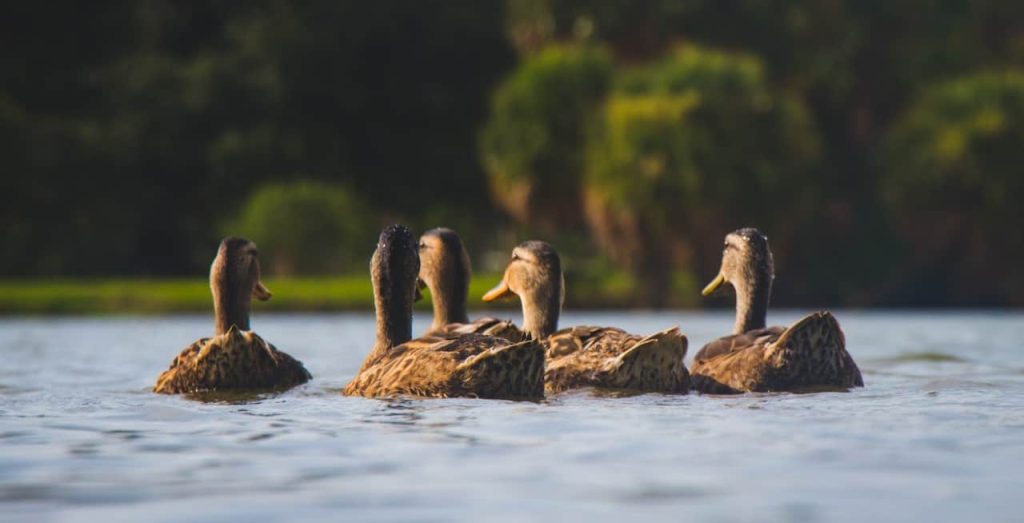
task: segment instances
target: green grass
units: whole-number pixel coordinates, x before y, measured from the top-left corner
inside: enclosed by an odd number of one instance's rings
[[[137,279],[123,278],[87,279],[55,278],[43,280],[0,280],[0,314],[66,314],[129,313],[150,314],[176,312],[196,312],[213,310],[208,281],[204,278]],[[271,301],[255,303],[254,310],[261,311],[373,310],[372,286],[366,274],[353,274],[344,276],[267,278],[263,281],[273,294]],[[500,275],[480,275],[472,282],[470,294],[471,306],[482,307],[479,297],[500,280]],[[429,292],[419,304],[419,308],[430,309]]]
[[[0,280],[0,314],[99,314],[118,313],[149,314],[212,311],[212,304],[208,280],[204,278],[102,278],[53,278],[46,279]],[[274,295],[271,300],[254,304],[255,311],[294,311],[373,310],[372,288],[367,274],[351,274],[338,276],[265,278],[264,282]],[[598,278],[587,278],[580,275],[567,278],[567,305],[574,308],[595,308],[628,307],[636,305],[635,287],[631,278],[617,272]],[[469,305],[471,309],[519,307],[517,300],[488,304],[481,302],[480,297],[500,281],[501,274],[475,274],[471,284]],[[430,295],[425,293],[424,300],[417,304],[417,309],[430,310]],[[693,306],[693,302],[673,302],[674,305]],[[677,296],[687,296],[693,292],[672,292]],[[680,287],[693,286],[692,281]]]
[[[57,278],[44,280],[21,280],[0,282],[0,313],[12,314],[129,312],[150,313],[161,312],[207,310],[212,308],[208,283],[201,279],[74,279]]]

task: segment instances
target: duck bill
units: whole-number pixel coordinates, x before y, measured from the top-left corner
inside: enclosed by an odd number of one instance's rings
[[[513,296],[514,294],[508,285],[506,280],[504,278],[498,285],[486,293],[481,299],[485,302],[492,302],[501,299]]]
[[[703,289],[702,294],[704,296],[709,296],[719,288],[726,281],[724,276],[720,272],[713,281],[712,281]]]
[[[418,302],[422,300],[424,296],[422,291],[426,288],[426,283],[421,279],[417,277],[417,280],[414,292],[414,302]]]
[[[267,301],[272,297],[272,293],[258,280],[253,289],[253,297],[254,297],[261,301]]]

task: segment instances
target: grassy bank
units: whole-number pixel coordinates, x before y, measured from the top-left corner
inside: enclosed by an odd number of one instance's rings
[[[0,280],[0,314],[74,314],[202,312],[212,310],[210,290],[206,278],[140,279],[123,278],[93,279],[54,278],[25,280]],[[266,278],[265,283],[273,293],[273,299],[255,306],[257,311],[373,310],[372,290],[368,277],[364,274],[324,277]],[[569,285],[568,304],[590,307],[625,307],[633,305],[632,283],[618,278],[610,278],[600,282],[578,282],[576,286]],[[485,308],[479,298],[501,279],[499,274],[483,274],[473,277],[470,293],[470,308]],[[487,304],[487,308],[502,307],[519,307],[516,301],[500,304]],[[430,309],[430,296],[426,292],[425,299],[417,305],[421,308]]]
[[[144,313],[142,314],[212,311],[211,294],[208,281],[204,278],[144,279],[71,279],[60,278],[46,280],[0,281],[0,314],[39,314]],[[366,275],[352,275],[321,277],[267,278],[263,281],[273,294],[273,299],[254,305],[257,311],[300,311],[373,309],[372,288]]]

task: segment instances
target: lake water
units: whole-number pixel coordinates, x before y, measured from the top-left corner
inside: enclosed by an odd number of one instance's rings
[[[1024,486],[1024,313],[908,313],[838,311],[851,350],[868,387],[847,393],[666,396],[655,394],[620,397],[581,390],[536,403],[460,399],[383,401],[342,397],[338,392],[355,373],[372,342],[373,318],[369,314],[269,315],[256,313],[253,326],[261,335],[306,364],[315,380],[283,394],[234,403],[206,403],[148,392],[155,379],[182,347],[213,329],[209,318],[196,316],[82,319],[0,319],[0,521],[303,521],[307,520],[500,521],[630,521],[640,518],[677,521],[1024,521],[1024,510],[1018,498]],[[568,313],[561,324],[617,325],[640,334],[679,324],[691,339],[689,360],[704,342],[730,330],[731,313],[599,313]],[[799,316],[789,311],[772,314],[772,321],[785,325]],[[428,324],[423,315],[416,317],[417,333]]]

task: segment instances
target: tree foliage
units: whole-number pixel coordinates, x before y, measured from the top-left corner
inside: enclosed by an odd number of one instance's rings
[[[646,0],[511,0],[497,3],[436,0],[195,2],[162,0],[83,2],[12,2],[0,22],[0,276],[202,274],[225,221],[239,215],[247,197],[264,184],[295,182],[294,172],[316,182],[342,186],[379,221],[401,220],[421,228],[443,225],[459,228],[475,257],[539,235],[562,245],[567,259],[595,274],[609,271],[596,243],[652,295],[668,259],[676,280],[697,281],[717,269],[721,236],[736,225],[757,225],[770,235],[780,276],[773,300],[781,304],[1020,304],[1024,281],[1009,264],[1021,251],[1007,225],[1020,219],[1012,204],[1023,197],[1012,173],[1020,163],[1015,71],[1024,67],[1024,2],[1013,0],[906,0],[895,2],[848,0]]]
[[[592,115],[603,99],[610,81],[612,64],[608,53],[601,48],[585,45],[566,45],[550,47],[527,59],[494,93],[491,117],[481,135],[482,158],[488,172],[493,197],[508,212],[524,223],[564,227],[580,223],[580,181],[583,170],[586,132]]]
[[[451,206],[492,219],[485,196],[487,185],[473,147],[492,83],[512,65],[513,54],[502,34],[502,11],[484,3],[412,2],[186,2],[146,0],[85,5],[60,0],[47,4],[21,3],[11,8],[0,21],[0,135],[13,137],[0,144],[1,190],[11,198],[0,210],[0,232],[6,244],[0,267],[3,274],[176,274],[202,271],[220,234],[217,225],[234,214],[253,187],[272,181],[287,181],[297,171],[317,180],[347,184],[381,216],[416,218],[425,208]]]
[[[799,100],[773,89],[766,81],[761,63],[754,57],[687,46],[652,65],[628,71],[605,106],[601,129],[590,144],[585,192],[589,222],[606,251],[634,270],[648,285],[650,301],[655,302],[668,284],[671,269],[692,267],[692,246],[705,241],[719,243],[722,229],[755,222],[767,230],[787,230],[803,221],[820,191],[812,170],[819,158],[817,136],[806,107]]]
[[[997,291],[1021,288],[1024,278],[1020,273],[1018,260],[1024,255],[1024,236],[1019,231],[1019,224],[1024,223],[1024,211],[1020,199],[1024,194],[1024,178],[1020,171],[1021,147],[1024,142],[1024,70],[1012,69],[973,74],[928,87],[898,121],[889,135],[886,145],[886,176],[881,188],[885,200],[911,253],[914,272],[934,277],[936,273],[949,275],[946,285],[932,287],[930,294],[950,293],[932,298],[968,303],[974,300],[1020,302],[1019,297]],[[1004,284],[980,289],[992,295],[979,294],[979,283],[994,277]],[[927,292],[928,282],[914,282]]]
[[[237,218],[225,227],[225,235],[237,235],[246,237],[256,242],[269,272],[283,275],[306,274],[325,274],[364,269],[374,243],[375,233],[379,225],[372,217],[370,209],[349,190],[339,185],[308,181],[267,184],[253,193]]]

